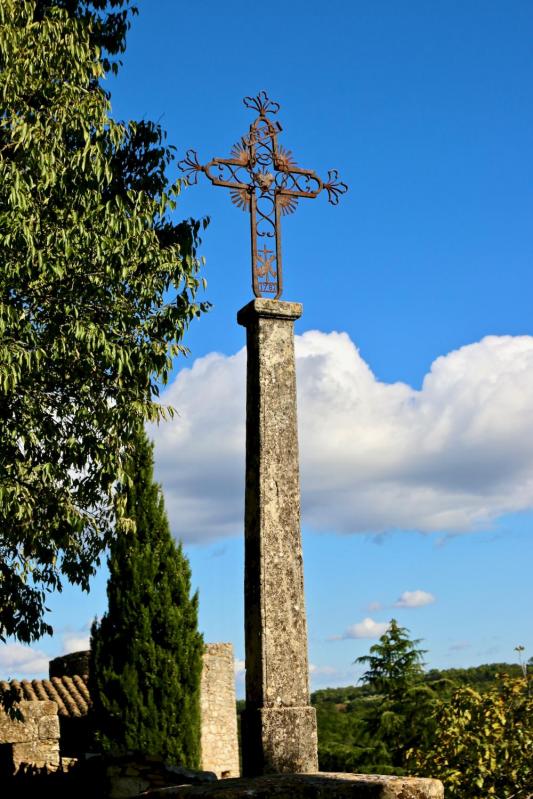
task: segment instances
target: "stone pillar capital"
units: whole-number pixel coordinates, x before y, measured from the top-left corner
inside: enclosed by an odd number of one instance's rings
[[[259,318],[264,318],[281,319],[290,321],[294,321],[301,317],[303,311],[303,307],[301,303],[275,300],[264,298],[256,298],[243,307],[237,314],[237,322],[242,326],[247,327]]]

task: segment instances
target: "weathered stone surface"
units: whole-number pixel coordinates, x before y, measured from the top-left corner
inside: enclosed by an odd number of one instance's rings
[[[122,799],[167,786],[190,785],[200,785],[217,781],[217,777],[213,772],[203,771],[195,771],[179,766],[167,764],[162,757],[131,752],[124,755],[114,757],[109,755],[98,756],[90,759],[83,765],[90,784],[100,785],[98,796],[108,796],[112,799]]]
[[[24,742],[43,737],[59,737],[59,725],[55,723],[57,719],[57,704],[52,701],[23,701],[18,704],[18,708],[22,714],[22,720],[11,719],[6,712],[0,710],[0,743],[15,743]],[[48,729],[54,733],[49,736],[40,734],[41,726],[44,733],[46,723],[53,725]]]
[[[108,793],[109,799],[127,799],[135,796],[149,789],[150,785],[149,781],[143,779],[139,776],[130,776],[123,775],[115,777],[110,777],[109,782],[109,788]]]
[[[23,720],[18,720],[12,719],[4,712],[0,710],[0,744],[9,743],[14,743],[23,742],[38,737],[38,728],[36,720],[29,715],[26,711]]]
[[[59,750],[59,739],[60,735],[57,705],[54,701],[20,701],[18,708],[23,716],[22,720],[11,719],[5,711],[0,711],[0,744],[11,745],[8,758],[7,753],[8,749],[3,751],[5,756],[2,768],[9,773],[15,773],[22,764],[29,764],[41,768],[46,766],[51,770],[57,769],[60,761]]]
[[[242,716],[242,741],[260,742],[260,746],[255,745],[249,753],[249,768],[251,773],[259,774],[307,772],[315,764],[317,747],[316,711],[313,707],[297,707],[265,708],[245,710]]]
[[[67,676],[72,677],[76,675],[82,676],[89,675],[90,650],[81,650],[52,659],[49,663],[49,674],[50,678]]]
[[[343,799],[443,799],[444,793],[442,783],[438,780],[404,777],[334,773],[319,773],[310,775],[297,774],[287,775],[274,775],[245,779],[235,779],[225,780],[209,786],[183,786],[145,793],[146,799],[169,799],[173,797],[177,799]]]
[[[246,711],[243,720],[243,772],[250,776],[265,773],[317,770],[316,721],[309,700],[307,641],[300,525],[300,499],[293,322],[303,313],[301,304],[256,298],[239,312],[237,319],[247,330],[247,390],[245,536]],[[291,713],[266,713],[275,709],[291,708]]]
[[[233,646],[229,643],[205,644],[201,682],[200,702],[201,708],[201,760],[203,769],[214,772],[220,778],[238,777],[240,773],[235,692]]]
[[[50,770],[54,770],[58,768],[60,763],[59,739],[38,740],[33,740],[12,744],[12,754],[13,772],[15,772],[23,765],[31,765],[38,768],[42,768],[46,767]]]
[[[195,785],[216,782],[218,778],[215,772],[207,770],[194,770],[188,769],[182,766],[166,766],[165,771],[165,777],[171,776],[170,777],[181,784],[188,784]]]
[[[38,724],[38,735],[39,739],[60,739],[60,727],[59,718],[56,711],[53,715],[46,715],[39,719]]]

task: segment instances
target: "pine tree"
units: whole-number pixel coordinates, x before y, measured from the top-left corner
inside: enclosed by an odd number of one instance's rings
[[[131,465],[131,484],[125,488],[127,514],[135,523],[135,531],[118,535],[111,545],[109,558],[108,609],[99,624],[95,621],[91,634],[91,693],[93,700],[93,722],[97,744],[104,751],[116,754],[132,751],[161,756],[169,762],[195,768],[200,764],[200,723],[199,692],[203,645],[202,635],[197,631],[198,595],[190,596],[190,567],[180,545],[176,546],[171,536],[161,491],[153,479],[153,447],[141,431]]]
[[[369,666],[361,679],[376,695],[373,701],[368,702],[364,716],[365,726],[373,741],[374,758],[379,759],[379,765],[393,766],[398,773],[402,773],[406,766],[406,754],[415,742],[426,741],[431,737],[433,730],[431,716],[436,697],[432,689],[423,682],[423,656],[426,651],[419,648],[420,639],[411,640],[408,629],[399,626],[396,620],[392,619],[387,630],[370,649],[370,654],[357,658],[355,662]]]
[[[367,684],[377,692],[391,699],[399,699],[414,682],[420,682],[423,674],[423,657],[425,650],[419,649],[420,639],[411,640],[407,629],[399,626],[396,620],[392,619],[386,632],[380,637],[379,642],[371,647],[369,655],[358,657],[355,662],[359,664],[367,664],[368,668],[361,678],[363,683]]]

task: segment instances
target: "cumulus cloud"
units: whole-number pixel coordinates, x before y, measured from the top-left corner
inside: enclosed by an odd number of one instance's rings
[[[234,658],[234,673],[236,678],[244,678],[245,672],[245,660]]]
[[[346,673],[330,665],[319,665],[311,663],[310,662],[309,667],[310,682],[313,690],[322,687],[338,685],[341,682],[346,679]]]
[[[330,676],[337,675],[339,670],[334,667],[326,665],[320,666],[311,663],[309,666],[309,674],[316,676]]]
[[[378,638],[384,634],[389,627],[389,622],[377,622],[370,617],[366,617],[360,622],[354,624],[347,628],[343,635],[334,636],[328,640],[364,639],[369,639]]]
[[[63,628],[61,631],[62,654],[71,654],[69,653],[90,649],[90,632],[94,619],[92,618],[76,629],[69,627]]]
[[[162,402],[174,406],[178,412],[172,421],[153,427],[149,431],[155,442],[155,458],[156,476],[162,482],[165,493],[165,502],[174,535],[186,541],[207,540],[236,534],[242,531],[245,433],[244,429],[246,356],[243,350],[233,356],[211,354],[194,362],[191,369],[182,370],[175,381],[161,397]]]
[[[387,384],[377,379],[347,334],[310,331],[296,338],[303,522],[310,529],[343,533],[384,532],[396,529],[460,533],[482,528],[501,514],[533,508],[533,413],[533,337],[491,336],[436,359],[418,391],[404,383]],[[243,524],[245,377],[246,356],[244,349],[232,356],[211,353],[180,372],[162,399],[179,410],[175,419],[150,430],[156,442],[156,473],[163,486],[174,534],[188,541],[203,541],[241,533]]]
[[[425,606],[434,603],[436,600],[435,596],[428,592],[421,590],[415,590],[413,591],[404,591],[399,598],[394,604],[394,607],[401,608],[416,608]]]
[[[68,654],[79,651],[90,649],[90,637],[89,633],[79,632],[68,632],[63,634],[62,638],[63,650],[63,654]]]
[[[235,687],[237,698],[241,698],[244,696],[245,684],[245,676],[246,672],[244,659],[234,658],[234,667]]]
[[[5,644],[0,646],[0,673],[3,679],[9,678],[18,675],[26,677],[30,676],[34,677],[48,674],[48,670],[49,656],[37,649],[19,644]]]

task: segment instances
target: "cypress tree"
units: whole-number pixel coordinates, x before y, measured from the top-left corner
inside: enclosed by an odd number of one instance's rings
[[[199,692],[202,663],[203,639],[197,628],[198,595],[190,596],[190,566],[180,544],[176,545],[171,536],[161,491],[153,478],[153,448],[143,430],[138,436],[131,463],[131,484],[124,488],[127,516],[135,522],[133,531],[116,536],[111,545],[109,558],[108,609],[100,623],[94,622],[91,633],[91,693],[93,700],[93,727],[98,748],[117,755],[131,750],[163,757],[168,761],[194,768],[200,764],[200,721]]]

